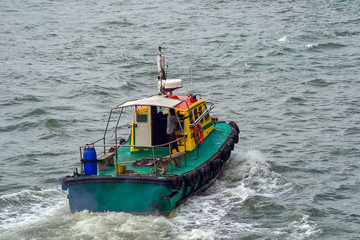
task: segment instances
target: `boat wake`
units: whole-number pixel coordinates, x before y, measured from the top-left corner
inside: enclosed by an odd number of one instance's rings
[[[0,197],[0,228],[8,228],[23,223],[33,222],[46,217],[52,214],[60,205],[65,203],[59,202],[59,198],[65,198],[65,193],[59,189],[50,189],[30,188],[32,189],[25,190],[15,193],[4,195]]]
[[[217,181],[206,191],[191,198],[174,211],[168,218],[157,216],[137,216],[120,212],[94,213],[86,211],[70,214],[66,193],[58,189],[31,189],[0,197],[0,234],[9,239],[19,239],[28,237],[30,232],[32,239],[41,239],[51,236],[55,238],[102,239],[152,239],[156,238],[165,239],[224,239],[228,236],[239,239],[248,237],[257,238],[272,238],[303,239],[316,236],[320,231],[309,216],[296,209],[289,211],[293,206],[288,206],[280,199],[299,191],[299,186],[285,179],[279,174],[272,170],[271,165],[260,151],[253,150],[245,152],[235,151]]]
[[[309,218],[306,214],[299,212],[288,216],[284,216],[289,211],[285,211],[288,207],[281,202],[281,198],[298,190],[299,186],[285,179],[279,174],[271,170],[271,165],[266,160],[262,153],[256,150],[252,150],[245,152],[236,152],[230,159],[222,174],[215,184],[204,193],[192,199],[178,209],[171,220],[175,225],[183,229],[184,232],[192,233],[192,235],[186,237],[197,239],[212,239],[223,238],[231,233],[232,238],[244,238],[248,237],[265,238],[289,238],[294,237],[298,239],[303,239],[318,233],[316,226]],[[262,218],[262,223],[256,220]]]

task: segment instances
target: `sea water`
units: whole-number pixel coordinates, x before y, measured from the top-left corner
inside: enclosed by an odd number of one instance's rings
[[[360,170],[359,166],[360,150],[360,82],[359,77],[360,47],[360,5],[358,1],[327,0],[315,1],[286,0],[170,1],[133,1],[109,0],[85,1],[63,0],[2,0],[0,7],[0,239],[358,239],[360,235]],[[80,166],[78,150],[80,146],[102,137],[110,108],[130,99],[144,97],[155,93],[157,86],[156,56],[158,46],[162,46],[162,52],[166,57],[168,78],[183,78],[184,88],[177,90],[176,94],[201,93],[203,98],[216,104],[211,116],[237,123],[241,131],[240,140],[220,177],[210,189],[186,201],[167,218],[158,216],[136,216],[125,213],[93,213],[85,211],[71,214],[65,192],[60,187],[62,177],[72,174],[73,169]]]

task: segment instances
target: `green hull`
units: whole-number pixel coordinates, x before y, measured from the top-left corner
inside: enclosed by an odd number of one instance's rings
[[[125,182],[102,183],[101,181],[97,183],[85,183],[68,187],[68,197],[70,205],[70,211],[75,212],[85,210],[96,212],[111,211],[115,211],[128,212],[138,214],[150,214],[157,213],[163,215],[167,215],[173,211],[178,205],[189,197],[208,188],[214,181],[221,170],[217,174],[212,171],[208,179],[204,179],[199,175],[194,186],[193,187],[189,186],[184,182],[179,190],[174,189],[171,185],[163,185],[147,183],[135,183],[124,181]]]
[[[169,186],[149,184],[133,183],[125,183],[100,183],[77,185],[69,187],[69,192],[68,196],[70,204],[70,208],[72,212],[85,210],[94,211],[118,211],[140,213],[154,212],[158,210],[165,211],[170,211],[175,208],[177,198],[165,199],[160,199],[160,196],[167,196],[171,194],[173,190]]]

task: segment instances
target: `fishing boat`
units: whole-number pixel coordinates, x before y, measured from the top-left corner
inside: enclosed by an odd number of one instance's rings
[[[159,53],[157,60],[159,76],[157,94],[143,98],[127,101],[111,109],[104,134],[100,139],[80,147],[80,155],[81,169],[75,169],[72,176],[67,176],[62,179],[62,189],[68,191],[68,199],[71,212],[87,210],[95,212],[112,211],[128,212],[135,214],[155,214],[168,215],[182,203],[190,197],[205,190],[213,184],[223,169],[230,156],[235,144],[239,142],[239,128],[235,122],[225,122],[212,117],[210,113],[215,105],[202,99],[198,94],[189,93],[184,96],[177,95],[173,92],[184,85],[181,79],[167,79],[165,71],[165,59],[159,46]],[[124,127],[130,129],[129,137],[125,139],[119,136]],[[129,123],[121,123],[127,116]],[[130,112],[126,116],[126,109]]]

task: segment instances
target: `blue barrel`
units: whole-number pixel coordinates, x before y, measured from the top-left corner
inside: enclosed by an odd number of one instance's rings
[[[84,149],[83,153],[84,171],[86,176],[93,175],[97,175],[97,155],[94,147],[88,147]]]

